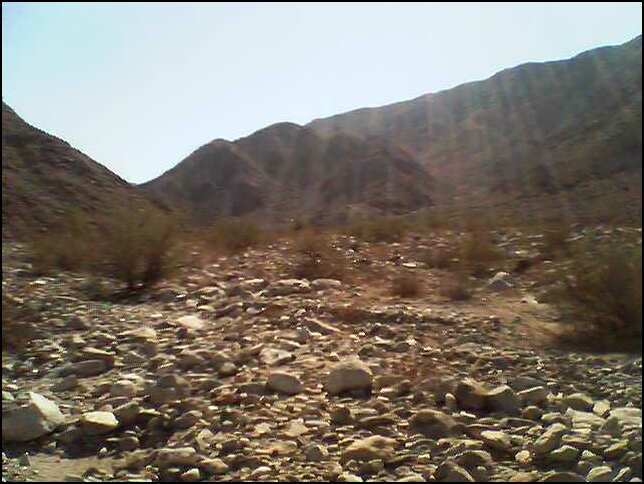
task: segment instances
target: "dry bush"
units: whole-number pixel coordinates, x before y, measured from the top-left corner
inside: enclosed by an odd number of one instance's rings
[[[124,282],[130,290],[136,287],[150,287],[162,279],[171,276],[178,267],[180,262],[177,247],[177,240],[180,224],[179,219],[152,209],[138,210],[127,209],[114,212],[108,221],[106,229],[100,248],[103,259],[101,266],[106,268],[107,274]]]
[[[392,295],[404,298],[412,298],[419,297],[422,292],[422,281],[414,274],[406,273],[395,276],[391,285],[391,291]]]
[[[38,319],[39,313],[32,308],[21,299],[10,294],[3,289],[2,294],[2,350],[18,351],[22,350],[28,345],[30,341],[38,336],[34,326],[25,321]]]
[[[237,218],[228,218],[216,222],[207,232],[205,236],[206,242],[208,246],[230,253],[237,253],[258,245],[266,241],[266,233],[261,230],[258,225],[251,221]]]
[[[297,278],[302,278],[310,280],[325,278],[336,279],[341,280],[346,278],[348,260],[333,247],[329,238],[322,234],[312,230],[307,230],[302,232],[294,241],[294,253],[295,263],[292,270],[293,276]]]
[[[86,273],[92,277],[109,276],[125,282],[130,290],[136,287],[147,287],[170,275],[178,264],[178,253],[175,249],[177,232],[179,225],[178,219],[152,209],[136,209],[128,207],[113,211],[102,223],[100,233],[87,216],[75,211],[56,231],[35,239],[31,245],[34,270],[38,272],[50,272],[56,270],[72,270]]]
[[[435,248],[433,249],[427,249],[422,252],[420,258],[421,262],[425,263],[429,268],[436,269],[447,269],[453,266],[457,261],[454,259],[458,259],[458,253],[447,248]]]
[[[609,246],[594,251],[590,250],[576,253],[568,275],[560,274],[565,284],[551,298],[573,322],[569,329],[562,336],[562,342],[582,344],[599,349],[635,350],[642,352],[642,247],[632,248]]]
[[[55,270],[78,271],[84,270],[94,257],[92,247],[96,239],[96,235],[93,227],[86,216],[80,210],[74,210],[56,227],[45,233],[36,236],[30,241],[32,269],[38,274],[48,274]]]
[[[557,223],[543,229],[543,233],[544,237],[541,252],[548,257],[554,257],[560,253],[568,253],[569,246],[568,243],[568,239],[571,234],[570,225],[563,223]]]
[[[443,282],[440,290],[440,294],[452,301],[461,301],[470,299],[472,297],[470,285],[467,275],[463,273],[453,274],[444,281]]]
[[[460,242],[459,251],[460,266],[473,275],[480,277],[487,275],[490,271],[491,267],[503,260],[503,254],[496,246],[487,232],[479,231],[467,234]]]
[[[347,234],[369,242],[397,242],[401,241],[408,230],[408,223],[400,218],[391,216],[384,216],[380,217],[373,217],[369,219],[364,219],[351,221],[344,229]]]

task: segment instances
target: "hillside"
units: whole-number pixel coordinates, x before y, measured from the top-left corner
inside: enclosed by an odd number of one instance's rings
[[[2,108],[2,199],[3,237],[23,237],[43,228],[55,226],[60,217],[74,209],[79,209],[91,215],[106,213],[110,208],[127,204],[149,204],[135,188],[106,168],[60,139],[30,125],[17,115],[13,109],[3,103]]]
[[[609,202],[641,211],[642,132],[642,41],[640,37],[617,47],[604,47],[585,52],[571,59],[553,62],[524,64],[498,73],[487,80],[470,83],[408,101],[377,108],[362,109],[314,121],[307,126],[324,135],[346,133],[366,140],[374,136],[382,137],[413,152],[438,182],[438,192],[433,193],[437,204],[488,205],[521,201],[541,205],[537,200],[554,202],[574,211],[594,199],[596,205]]]
[[[155,199],[185,209],[194,214],[197,221],[209,221],[219,216],[233,216],[253,214],[266,219],[281,221],[300,215],[315,216],[329,219],[342,214],[350,207],[366,210],[393,212],[406,212],[430,205],[432,181],[418,162],[408,153],[381,140],[367,142],[341,133],[330,136],[321,136],[309,129],[292,123],[281,123],[266,128],[233,143],[223,140],[216,140],[199,148],[175,167],[158,178],[139,186]]]

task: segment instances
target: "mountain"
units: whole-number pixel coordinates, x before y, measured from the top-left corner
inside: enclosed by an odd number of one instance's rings
[[[17,115],[14,110],[3,102],[2,107],[2,218],[3,237],[26,237],[42,228],[55,227],[60,218],[74,209],[79,209],[92,216],[105,213],[111,208],[128,204],[135,206],[150,205],[136,188],[64,141],[30,125]]]
[[[366,140],[374,136],[383,137],[410,151],[439,183],[433,195],[437,206],[456,204],[479,206],[530,201],[538,208],[538,201],[559,203],[573,209],[588,206],[589,197],[595,199],[595,204],[611,203],[638,210],[641,218],[642,127],[642,36],[619,46],[597,48],[567,60],[541,63],[528,63],[500,72],[486,80],[461,85],[452,89],[383,107],[362,109],[311,122],[308,127],[325,136],[343,133]]]
[[[432,180],[415,158],[405,151],[381,139],[366,141],[341,133],[330,136],[323,136],[308,128],[291,123],[278,123],[234,142],[216,140],[199,148],[176,166],[156,179],[139,186],[151,197],[188,211],[198,222],[208,222],[219,216],[235,216],[252,214],[265,220],[281,221],[302,215],[318,217],[327,220],[340,216],[352,207],[363,210],[403,213],[431,205]]]

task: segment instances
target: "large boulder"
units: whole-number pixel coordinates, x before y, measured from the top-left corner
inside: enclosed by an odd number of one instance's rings
[[[332,368],[328,376],[324,385],[325,390],[331,395],[338,395],[345,392],[362,390],[370,392],[373,384],[373,375],[371,369],[363,362],[357,359],[351,360],[339,363]]]
[[[26,406],[2,412],[2,440],[8,442],[25,442],[33,440],[52,432],[65,422],[65,418],[59,409],[56,403],[37,393],[30,392],[29,395],[29,402]]]

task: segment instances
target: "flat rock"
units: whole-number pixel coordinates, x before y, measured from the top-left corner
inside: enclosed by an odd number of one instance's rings
[[[86,435],[99,435],[108,433],[117,428],[119,424],[118,420],[112,412],[102,411],[95,411],[93,412],[88,412],[81,415],[80,420],[81,428]]]
[[[343,464],[350,460],[354,460],[358,462],[367,462],[378,459],[386,463],[392,461],[395,456],[395,447],[397,443],[395,439],[379,436],[372,436],[354,442],[342,452],[341,461]]]
[[[373,383],[373,375],[371,370],[367,364],[357,359],[353,359],[348,361],[339,363],[334,366],[329,373],[324,385],[325,390],[331,395],[338,395],[346,391],[361,390],[370,391]]]

